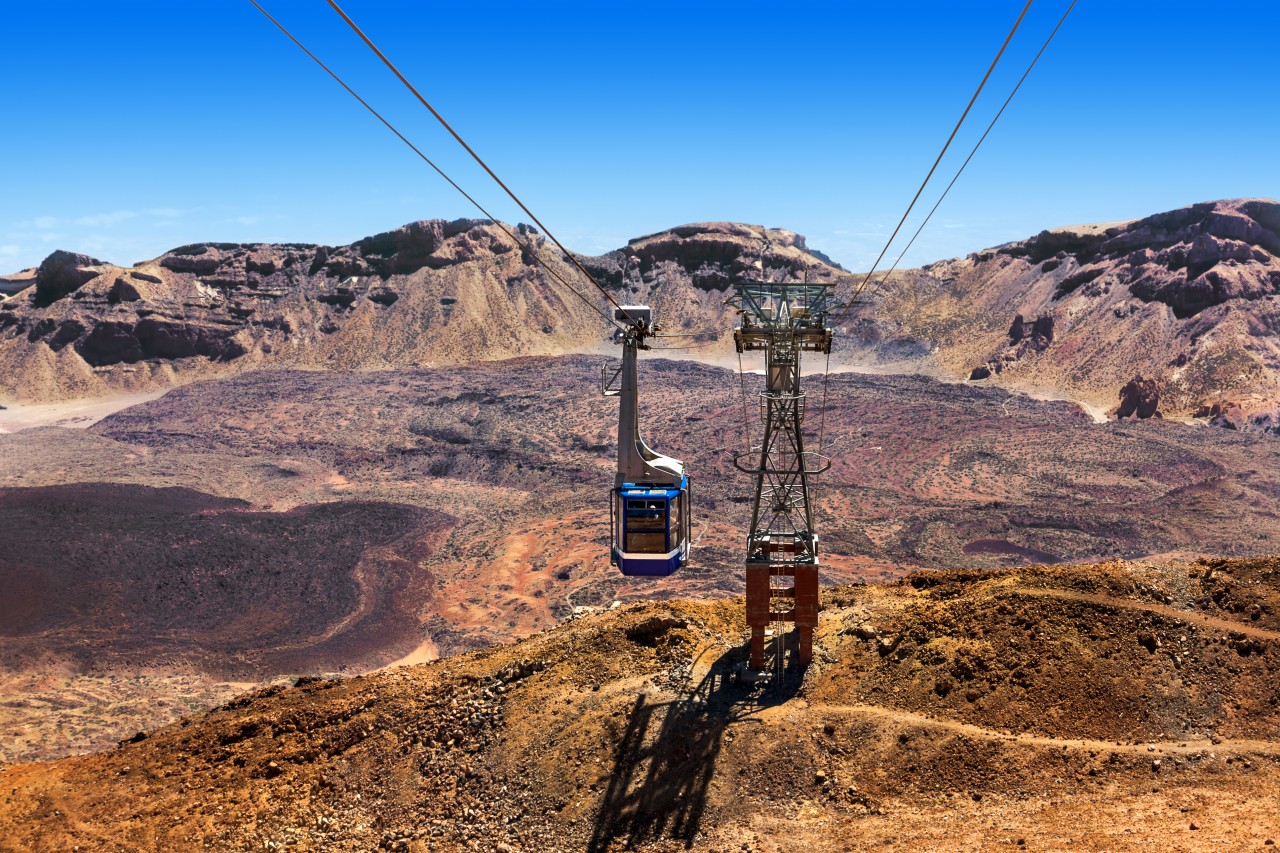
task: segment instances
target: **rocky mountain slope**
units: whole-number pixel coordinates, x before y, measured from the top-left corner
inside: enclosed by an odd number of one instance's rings
[[[1054,393],[1118,409],[1121,415],[1150,416],[1154,411],[1214,418],[1223,426],[1280,431],[1280,337],[1280,203],[1255,199],[1204,203],[1126,223],[1061,228],[969,256],[898,274],[877,293],[862,336],[867,343],[888,336],[918,340],[923,362],[949,375],[966,375]]]
[[[271,366],[370,368],[468,363],[527,355],[594,351],[606,345],[610,327],[598,313],[555,281],[492,223],[476,220],[417,222],[346,246],[196,243],[127,269],[68,252],[54,252],[34,272],[10,277],[13,286],[30,284],[0,304],[0,397],[29,402],[159,387]],[[685,227],[632,242],[625,250],[585,261],[595,276],[621,300],[653,303],[670,331],[699,331],[702,339],[728,338],[733,321],[723,304],[727,285],[755,258],[765,229],[715,223]],[[801,236],[770,229],[776,257],[796,268],[834,279],[838,271],[807,251]],[[602,310],[608,305],[539,234],[522,225],[519,229],[544,259]]]
[[[897,585],[827,589],[811,669],[762,686],[737,677],[745,653],[740,602],[641,603],[577,620],[517,643],[422,666],[347,680],[308,679],[236,698],[218,709],[133,737],[107,753],[0,770],[0,850],[234,850],[571,851],[1006,850],[1264,850],[1280,835],[1280,718],[1275,674],[1280,668],[1280,563],[1269,560],[1124,564],[916,574]]]
[[[468,363],[523,355],[597,351],[607,345],[607,326],[596,312],[556,283],[491,222],[433,219],[341,246],[195,243],[128,269],[57,251],[38,268],[3,280],[11,296],[0,304],[0,397],[20,401],[47,400],[148,388],[273,366],[371,368]],[[866,303],[841,316],[835,361],[995,382],[1079,400],[1123,416],[1198,416],[1235,428],[1280,430],[1280,203],[1256,199],[1204,203],[1126,223],[1060,228],[959,259],[896,273],[864,294]],[[702,223],[637,238],[617,251],[581,261],[619,301],[652,303],[667,331],[684,335],[695,356],[730,355],[734,316],[724,304],[734,282],[755,271],[764,250],[770,272],[831,282],[844,298],[857,280],[792,232],[730,223]],[[544,258],[602,308],[606,302],[533,230],[519,226]]]

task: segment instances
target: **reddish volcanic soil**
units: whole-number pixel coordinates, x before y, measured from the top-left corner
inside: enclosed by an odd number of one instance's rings
[[[745,655],[740,601],[641,603],[581,619],[521,641],[414,668],[345,680],[310,680],[253,693],[100,754],[0,770],[0,850],[175,850],[640,851],[1047,850],[1266,850],[1280,837],[1280,690],[1280,563],[1271,559],[1188,563],[1112,562],[1100,565],[919,573],[898,584],[827,589],[811,668],[768,686],[752,686],[735,675]]]

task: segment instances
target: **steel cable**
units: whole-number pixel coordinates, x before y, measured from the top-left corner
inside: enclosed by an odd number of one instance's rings
[[[616,322],[605,312],[581,294],[540,257],[531,244],[521,240],[513,231],[489,212],[408,139],[371,105],[311,51],[282,24],[272,16],[255,0],[248,1],[312,60],[416,154],[488,219],[494,222],[516,245],[524,250],[556,280],[612,325],[617,326]]]
[[[334,0],[327,0],[328,4],[378,57],[384,64],[488,174],[561,251],[565,256],[620,312],[624,308],[591,274],[581,263],[536,216],[514,192],[510,189],[447,121],[425,98],[365,33]]]
[[[995,68],[1032,4],[1033,0],[1028,0],[1000,48],[936,159],[872,267],[864,277],[861,283],[834,324],[838,326],[850,309],[872,276],[930,180]]]
[[[738,369],[740,381],[744,416],[744,429],[745,451],[748,455],[751,451],[751,444],[749,424],[749,410],[747,400],[745,381],[745,374],[743,368],[742,355],[740,350],[738,353]]]
[[[946,197],[1006,109],[1076,4],[1077,0],[1072,1],[1003,104],[948,185],[895,261],[892,267],[875,282],[875,288],[883,285],[902,260],[940,205]]]

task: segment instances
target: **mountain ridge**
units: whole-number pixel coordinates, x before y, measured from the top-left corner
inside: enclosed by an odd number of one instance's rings
[[[37,269],[4,280],[25,287],[0,302],[0,395],[21,403],[153,389],[265,367],[372,369],[401,366],[434,366],[521,356],[605,351],[609,327],[592,307],[576,298],[487,220],[422,220],[339,247],[314,244],[200,243],[183,246],[127,269],[81,255],[56,251]],[[1201,203],[1126,222],[1064,227],[877,280],[854,310],[839,313],[834,362],[1047,391],[1117,415],[1195,417],[1223,426],[1280,433],[1280,204],[1263,198]],[[757,273],[762,255],[770,273],[830,283],[838,299],[848,299],[859,280],[789,230],[711,221],[684,225],[640,237],[603,256],[574,256],[618,301],[651,303],[666,331],[686,336],[695,356],[730,357],[735,313],[724,304],[735,282]],[[546,263],[604,311],[592,288],[534,228],[515,226]]]

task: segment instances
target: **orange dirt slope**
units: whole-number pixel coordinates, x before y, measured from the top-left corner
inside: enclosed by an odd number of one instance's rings
[[[895,585],[843,587],[826,591],[814,666],[767,688],[742,683],[734,674],[744,654],[741,605],[732,601],[634,604],[580,618],[522,641],[442,661],[344,681],[313,680],[254,693],[101,754],[8,768],[0,776],[0,850],[85,850],[736,850],[1261,850],[1280,835],[1280,558],[1160,564],[1133,562],[973,571],[920,572]]]

